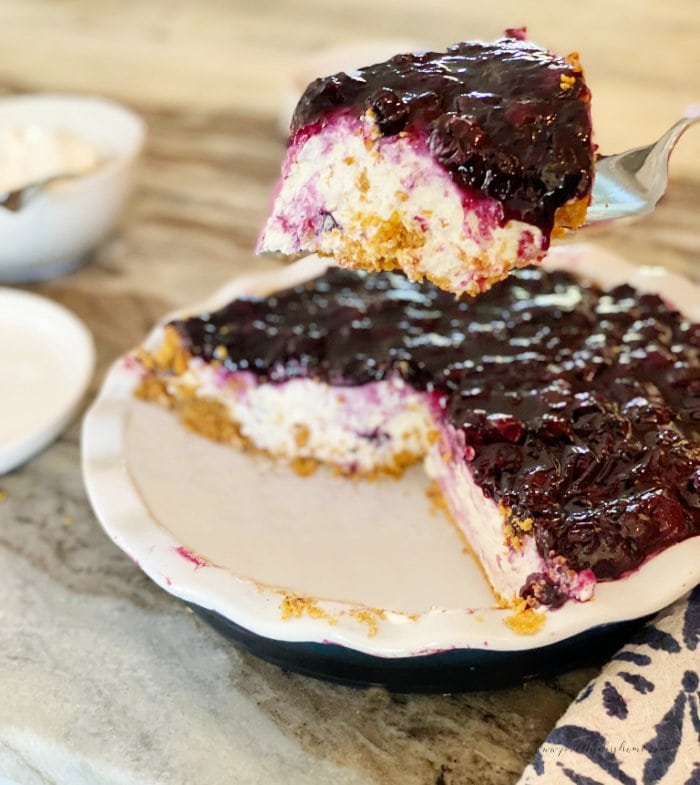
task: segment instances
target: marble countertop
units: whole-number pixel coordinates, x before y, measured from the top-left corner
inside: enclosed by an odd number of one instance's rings
[[[450,696],[396,696],[379,689],[357,690],[326,684],[284,672],[232,647],[177,601],[152,584],[103,534],[88,505],[79,471],[79,423],[75,424],[48,450],[0,482],[0,774],[24,785],[283,783],[502,785],[515,782],[543,738],[597,668],[591,667],[507,690]],[[524,11],[512,1],[480,7],[443,0],[431,4],[427,39],[425,2],[291,0],[287,3],[210,0],[206,2],[5,0],[0,6],[0,95],[47,89],[99,93],[125,102],[144,116],[150,129],[136,193],[118,232],[98,250],[90,264],[68,276],[30,288],[69,306],[94,331],[99,355],[92,396],[111,360],[136,343],[166,309],[204,296],[237,273],[276,265],[251,253],[284,148],[276,130],[280,91],[294,61],[327,43],[391,36],[444,45],[456,36],[494,38],[503,28],[528,22],[533,38],[561,50],[578,49],[589,74],[599,145],[609,152],[645,143],[659,136],[690,102],[700,100],[699,24],[694,0],[665,4],[639,0],[632,16],[628,5],[592,0],[564,12],[560,3],[545,0]],[[662,264],[700,278],[700,133],[690,131],[674,155],[672,190],[654,215],[641,223],[591,230],[586,236],[642,264]]]

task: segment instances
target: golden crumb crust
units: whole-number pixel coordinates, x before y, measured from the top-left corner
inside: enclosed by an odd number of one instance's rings
[[[328,234],[326,248],[333,247],[332,253],[323,248],[315,249],[319,256],[331,258],[342,267],[373,272],[400,270],[412,281],[428,280],[442,290],[474,296],[486,291],[499,281],[504,279],[519,263],[507,266],[495,273],[488,255],[473,256],[458,250],[465,275],[470,277],[459,290],[455,291],[454,280],[431,271],[429,266],[422,266],[422,253],[426,237],[418,227],[407,224],[396,209],[386,220],[374,214],[358,212],[350,225],[343,230],[336,229]],[[585,197],[559,207],[556,211],[552,237],[561,238],[568,232],[584,225],[590,197]],[[521,264],[529,264],[538,260],[528,259]],[[544,250],[538,257],[544,256]]]
[[[532,635],[540,631],[543,627],[546,620],[546,616],[545,612],[536,610],[528,604],[526,600],[522,599],[513,606],[513,613],[504,618],[504,623],[511,629],[518,634],[523,635]]]
[[[196,390],[181,383],[173,384],[173,380],[185,374],[190,359],[176,330],[167,325],[163,341],[156,351],[150,352],[140,348],[135,355],[144,372],[133,393],[137,399],[158,404],[175,412],[185,427],[213,441],[229,444],[245,451],[265,456],[269,458],[287,460],[292,469],[301,477],[313,475],[322,465],[330,468],[335,474],[370,481],[388,478],[399,479],[407,468],[423,459],[423,454],[399,449],[389,459],[369,470],[361,470],[339,463],[323,461],[313,457],[303,456],[288,457],[259,447],[242,433],[240,426],[224,403],[212,397],[198,395]],[[300,423],[294,426],[293,437],[297,448],[301,449],[309,442],[309,427]],[[429,440],[437,438],[437,433],[430,433]]]
[[[566,231],[577,229],[584,225],[588,207],[590,203],[590,197],[585,197],[561,206],[555,211],[555,222],[551,237],[558,238],[565,236]]]
[[[286,620],[294,618],[299,618],[305,615],[314,618],[330,619],[329,614],[318,605],[316,600],[312,598],[291,594],[285,594],[280,604],[280,616],[281,620]]]

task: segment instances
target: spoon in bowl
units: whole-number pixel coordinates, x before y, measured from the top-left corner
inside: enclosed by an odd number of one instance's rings
[[[40,192],[58,181],[67,181],[90,173],[103,164],[96,148],[81,137],[68,130],[47,128],[31,124],[25,126],[0,128],[0,206],[11,212],[19,211]]]

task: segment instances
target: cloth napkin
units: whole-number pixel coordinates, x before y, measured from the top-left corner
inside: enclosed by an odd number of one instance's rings
[[[668,608],[648,624],[606,664],[600,675],[584,688],[543,743],[517,785],[664,785],[700,785],[700,584],[691,593]]]

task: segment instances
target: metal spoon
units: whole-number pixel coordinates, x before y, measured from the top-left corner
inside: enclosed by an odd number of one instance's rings
[[[597,162],[591,203],[586,214],[586,225],[623,218],[640,217],[652,212],[656,205],[667,189],[668,181],[668,162],[670,154],[679,138],[691,125],[700,121],[700,107],[694,107],[654,144],[637,148],[615,155],[601,157]]]
[[[59,181],[66,181],[78,178],[91,173],[102,164],[98,164],[94,168],[87,171],[76,174],[58,174],[29,184],[19,189],[7,192],[0,192],[0,207],[12,212],[17,212],[24,207],[43,190],[48,186]]]
[[[27,203],[47,185],[54,180],[59,179],[54,177],[27,185],[22,188],[7,192],[0,193],[0,207],[12,212],[17,212],[23,208]]]

